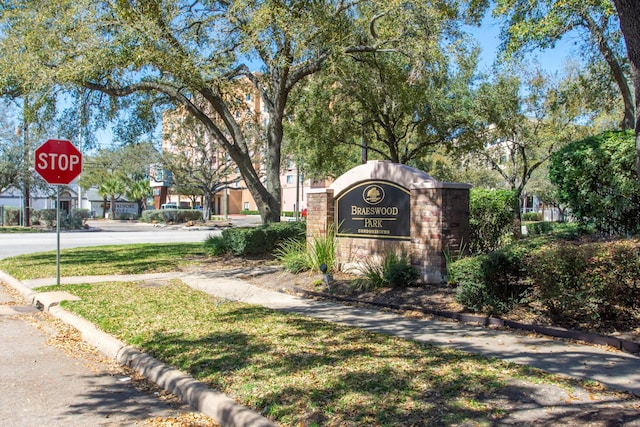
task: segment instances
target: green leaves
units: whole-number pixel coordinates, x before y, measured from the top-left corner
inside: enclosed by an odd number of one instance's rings
[[[625,132],[606,132],[599,135],[574,142],[560,150],[552,156],[549,175],[551,180],[558,188],[560,202],[568,205],[573,215],[580,221],[587,224],[593,223],[600,232],[616,234],[636,233],[640,232],[640,191],[635,175],[635,140],[631,131]]]

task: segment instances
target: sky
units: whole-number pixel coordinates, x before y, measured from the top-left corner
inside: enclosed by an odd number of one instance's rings
[[[488,15],[483,21],[481,27],[466,27],[466,30],[477,39],[482,50],[479,68],[482,71],[488,70],[491,66],[497,57],[500,43],[499,37],[500,31],[499,23],[495,19]],[[541,51],[539,49],[526,57],[530,59],[536,58],[541,68],[550,73],[560,72],[564,67],[566,62],[572,60],[575,53],[574,42],[571,35],[565,35],[556,45],[553,49],[549,49]]]

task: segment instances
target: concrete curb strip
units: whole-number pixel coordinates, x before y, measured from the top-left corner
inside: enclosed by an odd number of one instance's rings
[[[174,394],[194,409],[212,418],[216,422],[225,427],[276,427],[273,422],[228,397],[222,393],[217,392],[190,376],[172,368],[147,354],[128,346],[121,341],[106,333],[99,330],[95,325],[83,318],[67,311],[60,307],[54,302],[47,299],[48,312],[55,317],[79,330],[82,336],[83,340],[95,347],[106,356],[115,360],[119,363],[130,367],[143,375],[148,379]],[[0,269],[0,280],[18,291],[30,304],[35,305],[39,304],[39,295],[20,281]]]

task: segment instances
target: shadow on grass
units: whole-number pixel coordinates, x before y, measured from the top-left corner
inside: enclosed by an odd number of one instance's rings
[[[176,271],[182,266],[204,256],[204,252],[200,243],[170,243],[166,244],[140,244],[76,248],[61,251],[61,275],[66,276],[111,274],[135,274],[157,272]],[[53,251],[24,255],[4,260],[0,264],[4,270],[20,279],[47,277],[55,277],[56,253]]]
[[[601,399],[575,397],[565,388],[551,384],[509,380],[516,373],[528,378],[535,376],[522,369],[467,353],[457,352],[298,316],[277,313],[263,307],[230,305],[221,309],[215,319],[217,329],[197,339],[186,339],[184,334],[156,333],[145,345],[146,350],[216,389],[232,396],[246,405],[284,425],[382,425],[407,426],[464,424],[470,421],[492,425],[519,423],[541,425],[579,425],[596,420],[619,426],[621,421],[637,421],[640,416],[630,405],[624,405],[624,397]]]

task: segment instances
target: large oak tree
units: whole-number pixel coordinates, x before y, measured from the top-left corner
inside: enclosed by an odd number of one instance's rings
[[[45,81],[60,85],[80,86],[107,94],[114,99],[136,96],[154,97],[153,101],[180,105],[200,121],[215,140],[219,142],[239,168],[246,185],[256,202],[264,222],[278,221],[280,208],[280,170],[283,121],[291,91],[308,76],[316,72],[335,54],[393,49],[412,39],[414,28],[429,26],[436,5],[419,2],[392,2],[373,0],[354,2],[339,0],[304,1],[290,0],[191,1],[135,0],[8,0],[0,5],[1,48],[4,54],[0,62],[0,87],[11,87],[17,82],[28,87]],[[262,97],[267,118],[263,165],[266,172],[264,180],[255,166],[251,142],[236,119],[232,100],[239,98],[235,83],[241,77],[249,80]],[[376,31],[376,23],[388,22],[383,31]]]

